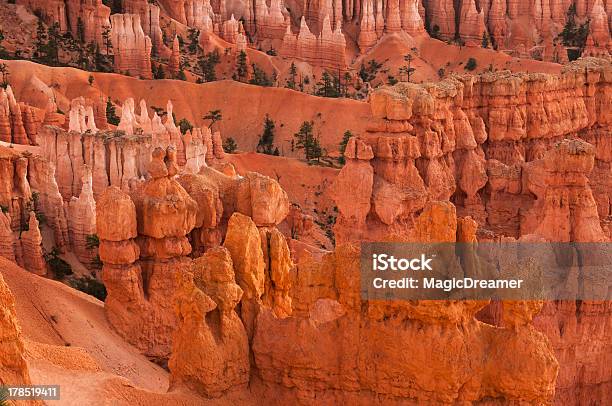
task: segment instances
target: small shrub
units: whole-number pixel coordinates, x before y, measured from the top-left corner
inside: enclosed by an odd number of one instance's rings
[[[52,252],[44,254],[44,258],[56,278],[60,280],[64,278],[68,275],[72,275],[73,273],[71,266],[65,261],[59,257],[60,251],[55,247],[50,251]]]
[[[84,277],[80,278],[75,278],[69,282],[72,287],[80,291],[95,297],[103,302],[106,298],[107,294],[105,287],[101,282],[96,279],[88,277]]]
[[[86,236],[86,249],[90,250],[98,248],[100,243],[99,241],[99,237],[95,234],[91,234]]]
[[[231,137],[228,137],[227,139],[223,141],[223,148],[226,153],[234,153],[237,149],[237,144],[235,140]]]
[[[187,133],[187,131],[191,131],[193,129],[193,125],[185,118],[183,118],[179,121],[178,125],[180,130],[183,135]]]
[[[465,66],[465,69],[470,71],[474,71],[477,67],[477,62],[475,58],[469,58],[469,59]]]

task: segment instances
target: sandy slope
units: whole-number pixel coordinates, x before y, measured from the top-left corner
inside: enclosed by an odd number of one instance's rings
[[[34,384],[61,384],[62,401],[52,404],[71,405],[100,404],[125,405],[154,405],[158,404],[187,405],[203,404],[204,401],[187,392],[176,392],[166,393],[168,386],[168,372],[149,361],[121,339],[110,327],[104,316],[103,303],[94,298],[60,283],[31,274],[0,256],[0,271],[15,297],[17,314],[26,344],[26,356],[30,369],[30,374]],[[230,398],[234,400],[242,398],[237,394]],[[219,404],[226,404],[226,399]]]
[[[344,131],[350,130],[357,134],[363,132],[371,116],[369,104],[357,100],[321,98],[282,88],[267,88],[230,81],[220,81],[202,84],[189,83],[176,80],[140,80],[118,74],[92,73],[94,80],[92,87],[88,83],[89,72],[68,68],[53,68],[26,61],[5,61],[11,73],[11,84],[18,100],[27,102],[41,108],[45,107],[50,94],[54,94],[61,110],[68,113],[70,100],[81,95],[93,99],[104,98],[109,94],[113,101],[120,102],[131,96],[137,101],[144,98],[150,106],[165,107],[168,99],[172,100],[177,119],[185,117],[196,125],[209,124],[201,119],[209,110],[218,109],[222,110],[223,120],[218,124],[223,136],[235,138],[239,147],[245,150],[254,150],[263,128],[264,117],[267,113],[276,123],[276,144],[284,155],[290,155],[290,141],[304,120],[314,120],[315,131],[321,135],[323,146],[335,151]]]
[[[443,68],[445,75],[452,73],[464,74],[469,73],[476,74],[492,68],[498,70],[506,70],[527,72],[560,73],[562,65],[527,59],[514,58],[504,53],[478,47],[461,47],[453,45],[426,36],[412,37],[406,34],[392,34],[386,36],[374,47],[355,61],[353,66],[356,70],[363,64],[373,59],[383,64],[380,70],[385,81],[388,74],[398,79],[403,79],[397,69],[405,64],[404,55],[411,54],[415,56],[411,65],[415,70],[410,81],[417,83],[440,80],[438,73],[439,69]],[[465,71],[465,65],[470,58],[474,58],[477,62],[477,68],[472,72]],[[413,48],[418,50],[417,54],[413,52]]]

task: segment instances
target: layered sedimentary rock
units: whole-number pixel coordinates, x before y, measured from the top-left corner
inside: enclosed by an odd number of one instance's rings
[[[144,33],[140,20],[140,15],[136,14],[115,14],[111,16],[111,26],[112,24],[111,37],[114,54],[114,68],[116,72],[125,73],[132,76],[136,76],[146,79],[152,79],[151,58],[152,42],[150,37]]]
[[[608,16],[602,0],[595,0],[589,15],[589,32],[585,49],[582,56],[600,56],[604,57],[609,56],[612,49],[612,45],[610,33],[610,25],[609,21],[612,16]]]
[[[175,77],[178,75],[181,66],[180,61],[180,47],[177,35],[175,36],[172,48],[172,52],[168,64],[168,69],[172,76]]]
[[[172,334],[176,326],[176,318],[169,298],[173,297],[177,286],[178,274],[189,268],[190,262],[186,256],[192,251],[186,236],[195,226],[197,204],[172,177],[177,174],[176,157],[172,147],[166,151],[157,147],[147,168],[151,178],[134,191],[131,197],[114,187],[107,189],[99,199],[97,207],[97,218],[98,234],[101,241],[99,251],[101,260],[104,264],[103,279],[108,292],[105,309],[112,325],[124,338],[152,357],[167,358],[170,352]]]
[[[57,184],[55,174],[55,164],[39,156],[31,156],[28,160],[28,180],[32,191],[36,192],[38,197],[36,203],[36,208],[45,216],[47,225],[53,230],[54,240],[55,245],[60,249],[68,248],[70,243],[68,232],[68,224],[66,214],[66,205]]]
[[[543,304],[538,302],[525,306],[509,303],[504,322],[499,328],[477,321],[474,316],[487,302],[433,302],[365,301],[360,298],[359,269],[359,249],[352,245],[340,245],[320,262],[309,260],[302,262],[292,276],[293,314],[280,320],[265,308],[258,315],[252,345],[257,375],[262,382],[260,389],[263,397],[273,396],[283,403],[294,399],[316,399],[331,403],[378,402],[383,395],[386,402],[409,403],[432,403],[475,402],[491,396],[502,402],[548,403],[552,400],[558,367],[548,340],[532,326],[531,320]],[[458,220],[453,205],[447,202],[430,202],[415,225],[415,234],[424,241],[456,241]],[[446,356],[449,352],[458,355],[451,360]]]
[[[206,164],[207,144],[217,151],[219,140],[213,141],[213,136],[208,128],[195,128],[189,131],[183,136],[172,121],[167,121],[166,126],[156,112],[150,118],[145,101],[140,102],[140,114],[136,113],[133,99],[127,99],[123,105],[121,120],[117,128],[121,132],[107,131],[96,131],[88,124],[91,114],[78,103],[74,105],[75,113],[70,113],[72,131],[68,132],[53,126],[46,126],[40,129],[39,141],[43,156],[58,168],[56,175],[57,183],[64,199],[68,200],[72,197],[78,197],[81,191],[85,165],[91,169],[93,193],[96,198],[110,185],[118,186],[124,190],[130,190],[130,184],[134,181],[147,176],[147,166],[151,158],[151,151],[157,147],[165,148],[171,145],[178,149],[177,161],[186,172],[195,173]],[[169,117],[173,116],[170,102],[168,106]],[[211,157],[219,156],[218,152],[211,151]]]
[[[209,397],[218,397],[230,388],[247,386],[249,379],[249,344],[245,329],[235,309],[241,299],[243,291],[236,282],[232,258],[228,250],[220,246],[210,250],[192,263],[191,271],[179,275],[179,285],[175,305],[179,324],[174,336],[174,349],[169,364],[171,371],[171,387],[178,387],[184,385]]]
[[[250,380],[250,341],[253,337],[255,320],[261,312],[271,312],[280,318],[288,317],[292,312],[290,293],[290,270],[293,266],[285,237],[275,227],[257,227],[251,218],[239,213],[234,213],[229,220],[224,245],[211,248],[193,262],[190,272],[179,274],[179,286],[176,298],[176,308],[179,324],[174,336],[173,353],[169,363],[172,387],[185,385],[207,397],[218,397],[230,389],[246,387]],[[240,302],[239,312],[235,309]]]
[[[270,7],[265,0],[255,0],[252,14],[253,18],[250,23],[250,26],[255,28],[255,32],[251,32],[259,41],[269,39],[269,40],[282,39],[287,29],[290,25],[289,19],[285,15],[286,11],[282,4],[282,0],[270,0]],[[246,7],[252,6],[249,1]]]
[[[317,37],[311,32],[304,18],[302,18],[299,32],[297,36],[292,33],[289,25],[287,28],[283,40],[279,55],[284,57],[300,59],[312,64],[325,67],[337,69],[345,69],[347,64],[345,55],[346,41],[344,35],[339,27],[332,31],[330,21],[327,16],[323,21],[321,34]]]
[[[418,232],[433,201],[451,199],[460,215],[469,215],[477,221],[480,235],[487,239],[507,237],[554,241],[604,242],[610,239],[606,220],[610,214],[609,178],[610,164],[610,61],[586,59],[566,66],[561,75],[498,73],[450,78],[436,85],[416,85],[404,84],[374,92],[371,97],[372,112],[376,119],[366,133],[349,141],[345,154],[347,162],[335,181],[334,192],[339,215],[334,229],[337,241],[404,239],[421,241],[429,235]],[[556,400],[562,403],[587,402],[607,402],[609,368],[594,360],[606,358],[603,353],[582,350],[587,335],[596,348],[609,348],[611,339],[593,326],[610,324],[610,309],[597,302],[546,303],[544,313],[536,319],[538,327],[550,337],[561,366]],[[572,373],[582,367],[593,371],[587,375]],[[588,321],[585,327],[576,325],[583,316]],[[569,332],[559,334],[559,325]]]
[[[5,88],[0,88],[0,141],[18,144],[35,145],[37,141],[36,136],[40,122],[36,122],[35,115],[31,107],[23,103],[18,103],[10,85]]]
[[[0,211],[0,256],[5,258],[13,262],[16,260],[15,255],[14,239],[13,232],[11,228],[11,220],[9,215],[3,211]]]
[[[85,165],[85,173],[82,180],[82,189],[78,198],[73,196],[68,203],[68,226],[69,234],[72,250],[80,261],[87,266],[97,257],[97,250],[90,241],[96,234],[96,203],[94,199],[92,183],[92,174],[90,168]]]
[[[169,53],[169,49],[165,45],[163,41],[163,35],[160,24],[160,10],[159,6],[146,0],[126,0],[122,2],[123,4],[123,13],[136,14],[140,15],[143,32],[151,39],[153,51],[155,54],[165,56]]]
[[[44,223],[53,230],[54,245],[61,249],[68,246],[68,230],[64,203],[56,184],[53,173],[54,169],[53,165],[40,157],[30,154],[21,154],[0,146],[0,207],[3,214],[0,220],[0,233],[3,237],[0,246],[0,255],[13,261],[30,271],[42,275],[46,274],[46,265],[44,261],[41,244],[42,239],[39,227]],[[37,216],[42,220],[40,225]]]
[[[190,238],[196,254],[203,253],[205,249],[221,244],[226,226],[233,213],[238,212],[250,217],[258,227],[266,227],[275,226],[281,223],[287,215],[289,210],[289,200],[287,195],[277,182],[270,178],[254,172],[247,172],[244,177],[226,174],[209,167],[202,167],[198,174],[189,174],[181,175],[178,180],[197,203],[199,208],[196,226]]]
[[[386,1],[366,0],[344,1],[311,1],[304,4],[293,1],[287,1],[294,21],[304,17],[314,33],[319,35],[325,16],[334,22],[334,30],[344,24],[358,23],[358,30],[355,39],[362,53],[373,46],[384,33],[397,33],[402,31],[412,35],[418,35],[424,32],[427,26],[429,34],[443,40],[462,40],[466,45],[480,46],[484,35],[489,37],[494,47],[523,57],[537,56],[543,41],[547,38],[557,38],[564,28],[571,13],[575,21],[576,27],[589,22],[590,31],[585,50],[585,56],[610,56],[610,39],[611,11],[604,0],[578,1],[574,3],[569,1],[536,1],[532,2],[497,0],[488,1],[468,0],[459,1],[447,0],[392,0]]]
[[[0,206],[4,212],[8,215],[11,221],[11,228],[15,231],[19,231],[22,226],[28,223],[29,219],[29,211],[32,207],[32,192],[28,178],[28,158],[5,147],[0,147]]]
[[[462,1],[462,5],[459,18],[460,19],[459,26],[459,34],[468,46],[480,46],[482,42],[482,38],[487,35],[487,30],[485,24],[485,18],[483,9],[478,12],[476,2],[473,0]]]
[[[38,11],[48,25],[57,23],[61,33],[69,32],[75,37],[82,34],[82,38],[76,38],[86,43],[96,42],[103,50],[104,44],[103,32],[110,27],[109,18],[111,12],[110,8],[103,4],[102,0],[53,0],[49,1],[33,0],[18,0],[17,4],[23,4],[33,11]]]
[[[39,226],[39,221],[37,220],[35,212],[30,212],[27,230],[23,231],[20,236],[21,254],[21,260],[25,269],[38,275],[45,276],[47,273],[47,268],[45,260],[43,256],[42,242],[42,238]]]
[[[526,214],[536,202],[534,194],[522,186],[526,175],[526,163],[543,157],[544,152],[563,138],[578,136],[595,147],[595,166],[589,176],[600,219],[610,215],[610,200],[607,176],[610,158],[607,150],[610,121],[610,63],[604,60],[588,59],[568,66],[561,75],[494,73],[477,77],[467,76],[451,78],[434,85],[403,84],[375,92],[371,97],[372,111],[375,119],[367,133],[349,143],[346,154],[347,163],[336,180],[336,198],[340,214],[336,227],[337,238],[360,238],[373,239],[389,233],[408,234],[414,217],[428,199],[452,199],[461,214],[471,215],[481,226],[494,232],[516,238],[533,228]]]

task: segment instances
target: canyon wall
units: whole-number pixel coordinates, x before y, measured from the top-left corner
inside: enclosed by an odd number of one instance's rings
[[[340,241],[357,240],[376,240],[392,234],[409,235],[415,218],[427,200],[452,200],[461,216],[471,216],[479,223],[480,231],[517,238],[535,232],[540,216],[539,209],[546,199],[541,193],[524,185],[532,172],[543,171],[529,162],[543,158],[545,152],[565,138],[579,138],[593,145],[594,165],[587,173],[600,222],[605,223],[610,213],[609,160],[609,128],[611,120],[611,63],[600,59],[585,59],[567,66],[560,76],[503,72],[487,73],[480,76],[456,76],[435,84],[402,84],[377,90],[371,96],[373,122],[365,134],[349,142],[346,153],[347,163],[336,180],[335,193],[340,215],[335,226],[336,239]]]
[[[414,85],[402,84],[374,91],[370,101],[375,120],[366,133],[350,139],[345,152],[346,162],[335,181],[334,193],[339,215],[334,230],[337,242],[367,240],[374,241],[397,240],[422,241],[425,236],[419,232],[419,220],[431,201],[450,200],[456,206],[458,215],[472,217],[478,225],[478,241],[521,239],[540,241],[610,242],[610,132],[612,99],[610,95],[611,63],[601,59],[585,59],[566,66],[561,75],[495,73],[450,78],[437,84]],[[548,302],[534,323],[551,339],[560,367],[555,401],[561,404],[577,402],[607,402],[611,382],[607,351],[611,344],[610,336],[597,326],[608,326],[612,320],[609,306],[599,302]]]
[[[5,88],[0,88],[0,141],[10,143],[30,145],[36,145],[38,129],[41,123],[41,112],[38,110],[24,103],[17,101],[10,85]]]
[[[46,23],[50,25],[57,22],[60,33],[69,32],[80,41],[87,43],[95,43],[99,45],[102,50],[105,46],[103,33],[110,28],[109,16],[111,12],[110,8],[103,4],[102,0],[17,0],[16,3],[25,5],[31,10],[42,16]],[[82,38],[77,38],[77,35],[82,35]]]

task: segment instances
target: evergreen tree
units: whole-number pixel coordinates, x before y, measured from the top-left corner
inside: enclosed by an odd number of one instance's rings
[[[264,119],[264,127],[263,132],[259,139],[257,147],[257,152],[266,154],[270,155],[274,154],[274,134],[275,124],[273,120],[272,120],[267,113]]]
[[[0,57],[5,57],[7,56],[7,52],[5,48],[2,44],[5,38],[4,31],[0,30]]]
[[[411,64],[413,60],[413,56],[410,54],[404,55],[404,59],[407,63],[407,65],[399,68],[400,75],[404,75],[407,76],[407,82],[410,82],[412,73],[414,73],[416,69],[412,68]]]
[[[489,37],[486,32],[487,31],[483,32],[482,41],[482,47],[485,48],[489,48],[489,42],[490,44]]]
[[[465,69],[470,71],[474,71],[477,67],[477,63],[476,59],[471,57],[471,58],[468,59],[468,61],[465,66]]]
[[[152,64],[152,68],[153,78],[156,79],[165,79],[165,73],[163,68],[161,64],[156,64],[158,65]]]
[[[45,59],[47,54],[47,31],[44,26],[41,19],[37,20],[36,39],[34,43],[35,47],[34,56],[41,60]]]
[[[79,16],[77,20],[77,30],[76,34],[77,40],[81,42],[79,43],[84,43],[85,41],[85,31],[83,22],[80,16]]]
[[[205,82],[209,82],[217,80],[215,68],[220,61],[220,55],[216,49],[208,53],[198,60],[198,63],[203,74]]]
[[[373,59],[368,62],[367,68],[362,62],[362,64],[358,73],[363,82],[370,82],[375,78],[378,71],[383,65],[379,63]]]
[[[46,58],[48,63],[53,64],[59,64],[59,42],[60,36],[59,27],[59,23],[55,22],[49,27],[47,31],[48,37],[48,41],[46,47]]]
[[[248,74],[247,57],[247,53],[243,50],[241,50],[239,54],[237,59],[236,68],[235,79],[241,82],[245,80]]]
[[[194,28],[190,28],[188,32],[189,43],[188,47],[188,51],[192,54],[196,54],[199,48],[198,39],[199,41],[199,34],[200,34],[199,30],[198,30]]]
[[[107,122],[113,125],[118,125],[120,121],[120,118],[116,115],[115,108],[112,102],[111,101],[110,97],[107,98],[106,109],[106,114]]]
[[[353,135],[350,130],[348,130],[343,134],[343,138],[339,144],[339,149],[340,155],[339,160],[340,164],[344,165],[345,163],[345,153],[347,145],[349,140]]]
[[[291,89],[296,90],[296,86],[297,68],[294,62],[292,62],[289,72],[289,77],[287,81],[286,87]]]
[[[183,135],[187,133],[187,131],[191,131],[193,129],[193,125],[185,118],[183,118],[178,122],[178,126],[180,130]]]
[[[222,120],[222,114],[221,110],[211,110],[202,118],[205,120],[209,120],[211,121],[208,127],[209,128],[210,128],[217,122]]]
[[[231,137],[228,137],[227,139],[223,141],[223,145],[222,146],[224,150],[224,152],[229,153],[234,153],[237,149],[237,144],[235,140]]]
[[[110,55],[110,49],[112,49],[112,43],[110,33],[111,35],[111,30],[109,26],[105,26],[104,30],[102,32],[102,36],[104,45],[106,49],[106,55]]]
[[[1,63],[0,66],[0,74],[2,74],[2,82],[0,83],[0,87],[4,88],[6,89],[9,83],[8,79],[10,74],[8,67],[5,63]]]
[[[344,97],[348,97],[349,86],[352,78],[350,73],[348,71],[344,73]]]
[[[318,88],[315,95],[326,97],[330,97],[335,98],[340,97],[340,82],[337,76],[331,75],[327,72],[324,72],[322,75],[321,81],[317,83]]]
[[[294,146],[295,148],[304,150],[306,160],[309,161],[316,159],[318,161],[322,155],[323,151],[318,138],[313,135],[313,127],[314,123],[311,121],[304,121],[301,126],[298,132],[294,134],[295,141]]]
[[[260,86],[269,87],[273,84],[264,71],[255,64],[252,64],[253,75],[251,81],[250,79],[249,83],[252,84]]]
[[[576,4],[572,3],[567,12],[566,23],[563,30],[559,35],[561,38],[564,45],[570,47],[577,47],[582,50],[586,44],[586,42],[588,35],[590,22],[587,20],[584,24],[578,25],[576,22],[576,17],[577,13],[576,8]]]

